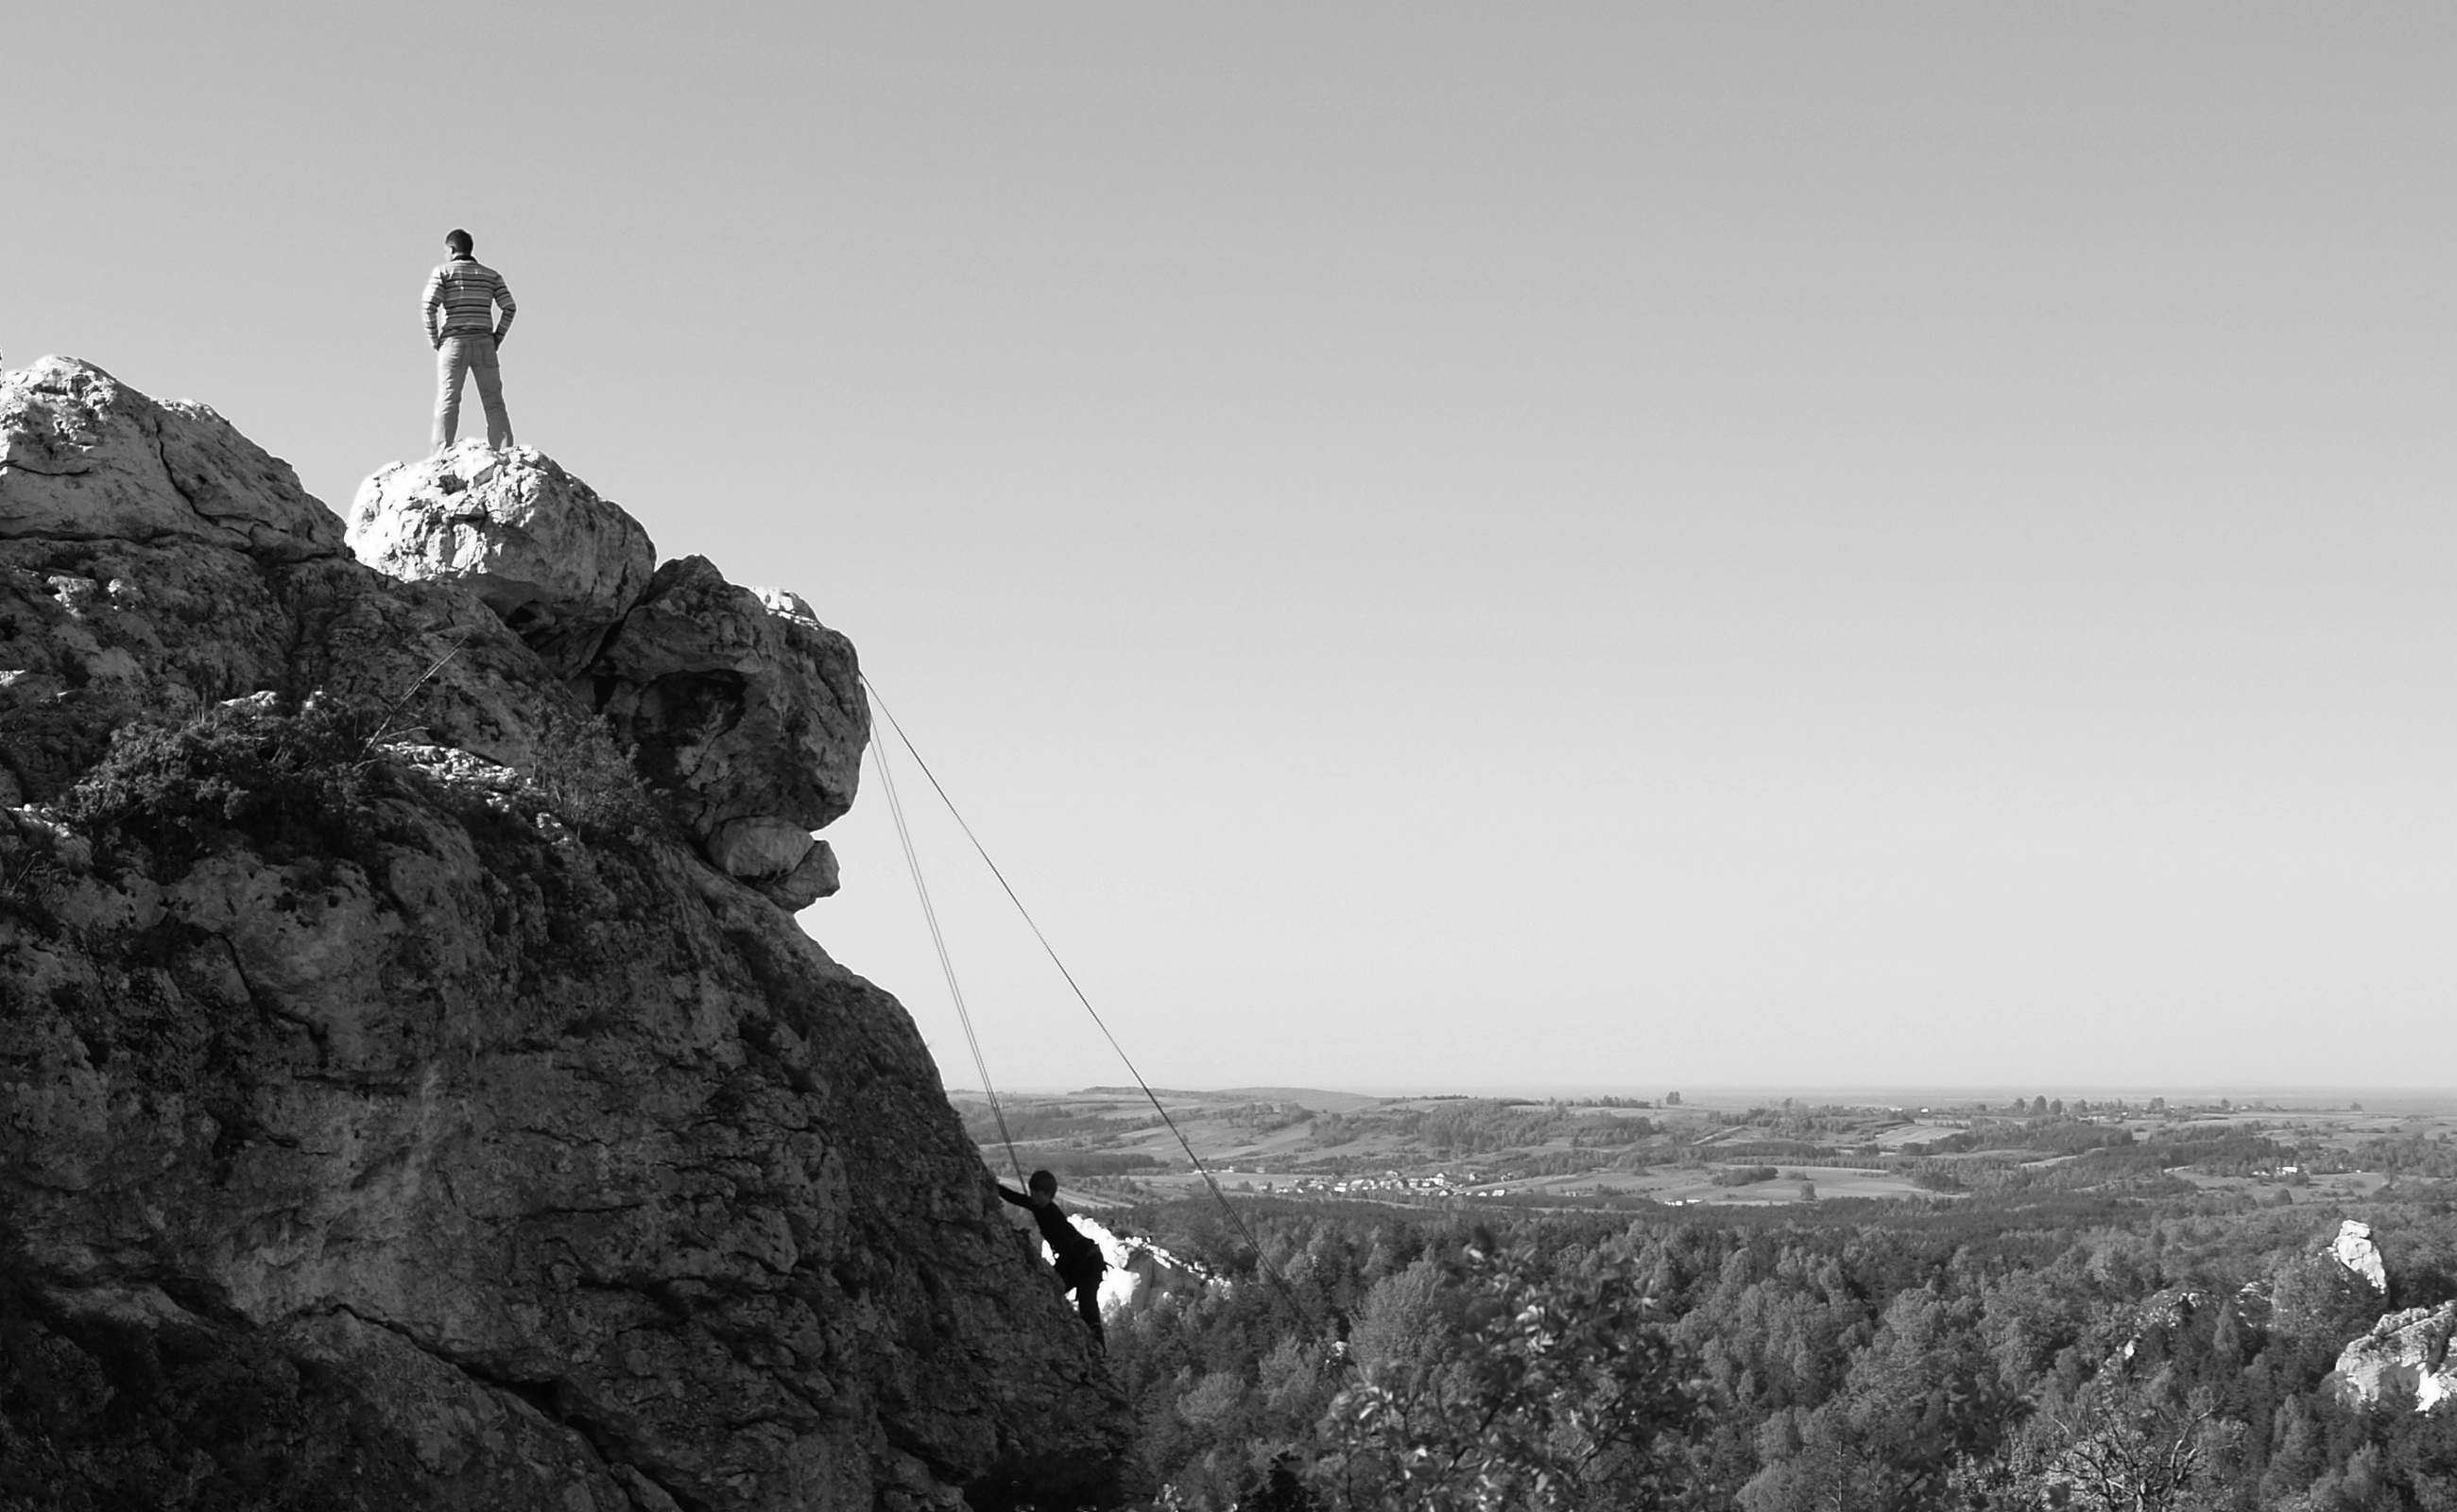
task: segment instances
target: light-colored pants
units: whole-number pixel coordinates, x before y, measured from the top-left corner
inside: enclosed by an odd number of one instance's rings
[[[464,379],[474,375],[486,420],[488,445],[501,451],[513,445],[513,432],[503,399],[495,343],[491,336],[457,336],[445,338],[438,349],[438,394],[434,426],[434,445],[439,451],[451,444],[456,435]]]

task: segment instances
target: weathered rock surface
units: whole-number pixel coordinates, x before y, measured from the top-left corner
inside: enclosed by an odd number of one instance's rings
[[[706,846],[711,861],[728,874],[740,878],[783,876],[798,866],[816,841],[808,831],[789,820],[764,818],[729,820],[719,827]]]
[[[417,698],[398,711],[443,741],[517,766],[533,760],[549,708],[528,694],[537,662],[513,633],[466,593],[387,581],[349,560],[336,518],[299,489],[294,473],[200,405],[155,403],[89,364],[52,357],[0,378],[0,803],[46,802],[102,756],[112,731],[146,716],[175,716],[222,699],[273,689],[298,697],[313,688],[388,705],[415,688]]]
[[[705,847],[710,860],[721,870],[748,883],[791,912],[839,890],[838,869],[832,847],[788,820],[772,818],[729,820],[720,827]]]
[[[2342,1221],[2341,1229],[2325,1252],[2351,1274],[2364,1281],[2376,1292],[2385,1295],[2387,1291],[2387,1279],[2384,1260],[2374,1243],[2367,1224],[2349,1218]]]
[[[157,403],[128,388],[98,366],[49,356],[23,370],[0,375],[0,465],[10,474],[7,510],[0,514],[0,537],[146,544],[192,540],[278,560],[338,554],[340,522],[300,488],[294,470],[249,442],[210,407],[186,402]]]
[[[158,405],[84,365],[50,361],[0,383],[0,1484],[49,1484],[65,1504],[594,1510],[846,1508],[1102,1501],[1128,1427],[1087,1337],[1002,1214],[910,1020],[891,997],[837,966],[777,908],[655,823],[611,824],[635,776],[567,757],[590,713],[560,674],[462,585],[399,582],[356,563],[286,470],[192,406]],[[712,836],[729,819],[773,818],[802,833],[849,804],[865,718],[843,640],[684,561],[614,634],[607,676],[642,745],[641,777]],[[782,766],[728,740],[754,724],[800,742]],[[815,842],[773,888],[835,868]],[[155,734],[113,749],[111,731],[134,723]]]
[[[2432,1308],[2414,1308],[2379,1318],[2368,1334],[2348,1343],[2337,1361],[2332,1381],[2345,1399],[2369,1405],[2390,1394],[2410,1395],[2416,1410],[2426,1410],[2457,1393],[2457,1371],[2447,1366],[2449,1337],[2457,1326],[2457,1301]]]
[[[839,865],[830,843],[817,839],[792,871],[780,878],[753,881],[754,888],[789,912],[797,912],[819,899],[835,895],[840,888]]]
[[[835,856],[810,833],[845,812],[855,796],[869,717],[852,646],[792,593],[733,586],[705,558],[686,557],[651,573],[652,548],[638,523],[532,448],[499,454],[479,443],[464,443],[426,462],[387,466],[363,483],[352,510],[347,542],[364,563],[405,581],[453,584],[472,591],[559,674],[572,674],[621,742],[635,749],[646,773],[712,864],[792,911],[837,890]]]
[[[851,643],[826,627],[793,594],[733,586],[705,558],[691,556],[661,565],[641,602],[616,626],[589,671],[598,705],[621,743],[636,746],[641,769],[672,801],[685,826],[706,840],[734,819],[775,819],[808,832],[846,813],[855,796],[870,719]]]
[[[498,453],[480,442],[464,442],[430,459],[389,465],[364,481],[349,511],[346,541],[361,562],[400,579],[459,583],[468,588],[548,663],[566,673],[577,672],[594,656],[607,630],[635,604],[648,586],[656,562],[650,537],[637,521],[532,447]]]

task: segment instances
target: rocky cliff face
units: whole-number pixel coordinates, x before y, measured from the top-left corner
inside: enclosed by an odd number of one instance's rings
[[[739,590],[692,557],[652,571],[645,532],[543,456],[468,448],[371,478],[344,528],[276,462],[201,406],[154,403],[88,364],[51,359],[0,379],[0,1505],[667,1509],[1067,1505],[1114,1500],[1124,1405],[1049,1277],[1003,1218],[908,1018],[889,996],[835,964],[786,912],[834,888],[835,861],[810,833],[850,804],[867,722],[850,647],[792,596]]]
[[[2457,1393],[2457,1369],[2449,1368],[2447,1357],[2452,1330],[2457,1330],[2457,1301],[2431,1308],[2414,1308],[2382,1316],[2367,1334],[2351,1341],[2340,1355],[2331,1380],[2343,1400],[2370,1405],[2392,1394],[2410,1397],[2416,1411],[2426,1411]]]

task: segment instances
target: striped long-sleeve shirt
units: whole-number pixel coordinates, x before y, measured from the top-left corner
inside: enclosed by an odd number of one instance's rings
[[[427,282],[423,299],[425,325],[431,343],[458,336],[488,336],[498,334],[489,307],[499,305],[503,316],[501,330],[507,331],[517,307],[501,275],[470,258],[459,257],[436,269]]]

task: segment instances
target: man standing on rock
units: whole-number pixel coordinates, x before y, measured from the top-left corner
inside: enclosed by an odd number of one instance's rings
[[[473,238],[466,230],[455,228],[444,238],[449,259],[434,271],[426,284],[423,302],[425,330],[438,356],[438,392],[433,445],[439,453],[453,443],[457,427],[460,400],[465,379],[474,374],[486,419],[488,445],[499,451],[512,447],[513,434],[502,395],[497,353],[517,310],[502,275],[473,259]],[[501,307],[501,324],[494,321],[492,310]]]
[[[1018,1192],[998,1183],[999,1195],[1007,1203],[1031,1211],[1043,1238],[1053,1253],[1057,1274],[1063,1286],[1074,1293],[1080,1315],[1087,1325],[1098,1347],[1106,1346],[1098,1298],[1106,1263],[1099,1245],[1071,1225],[1055,1200],[1058,1184],[1053,1172],[1041,1169],[1030,1175],[1027,1192]]]

